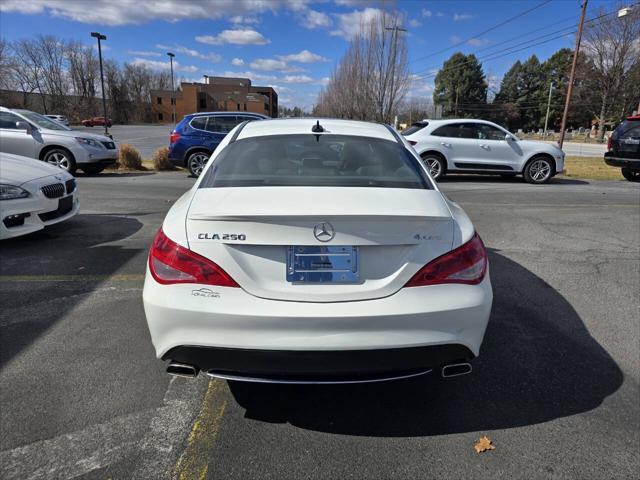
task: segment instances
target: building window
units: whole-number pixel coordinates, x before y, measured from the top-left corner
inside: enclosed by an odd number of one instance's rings
[[[240,103],[237,103],[237,109],[239,112],[240,108]]]
[[[199,108],[206,108],[206,98],[200,98],[199,103]]]
[[[160,105],[162,104],[162,99],[161,97],[157,97],[157,104]]]
[[[175,105],[176,103],[176,98],[171,98],[171,105]]]
[[[158,113],[158,119],[159,121],[163,121],[163,115],[162,113]]]
[[[248,104],[244,103],[244,111],[247,111],[247,105]]]

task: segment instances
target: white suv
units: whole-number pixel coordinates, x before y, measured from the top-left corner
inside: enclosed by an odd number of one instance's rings
[[[434,180],[441,178],[447,173],[491,173],[509,177],[522,174],[527,182],[538,184],[547,182],[550,178],[564,170],[564,152],[554,145],[541,142],[521,140],[502,127],[491,122],[480,120],[463,119],[431,120],[426,119],[413,124],[401,133],[408,140],[427,165]]]
[[[88,174],[98,174],[106,167],[116,163],[118,156],[118,149],[116,144],[110,137],[73,130],[62,124],[43,115],[26,110],[11,110],[0,106],[0,152],[23,156],[38,159],[57,166],[66,170],[73,175],[78,167]]]

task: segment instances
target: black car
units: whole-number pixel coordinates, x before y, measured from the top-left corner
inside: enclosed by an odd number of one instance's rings
[[[612,133],[608,142],[608,150],[604,155],[604,160],[606,164],[622,168],[622,174],[627,180],[635,182],[640,182],[640,115],[629,117],[618,126]]]

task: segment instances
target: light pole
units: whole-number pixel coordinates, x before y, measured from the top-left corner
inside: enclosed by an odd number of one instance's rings
[[[101,87],[102,95],[103,111],[104,121],[105,135],[110,137],[108,130],[107,124],[108,122],[104,84],[103,66],[101,50],[101,40],[105,40],[108,38],[106,36],[97,32],[91,32],[91,37],[96,38],[98,42],[99,62],[100,67]]]
[[[171,52],[166,52],[170,59],[171,79],[172,98],[171,96],[172,112],[172,121],[175,128],[176,120],[176,106],[175,91],[174,82],[173,63],[173,59],[175,56],[175,54]]]
[[[543,138],[546,138],[547,134],[548,120],[549,119],[550,107],[551,99],[552,95],[553,83],[552,81],[550,84],[549,92],[547,109],[546,113],[544,129]]]
[[[571,68],[567,93],[561,125],[560,139],[558,143],[560,149],[562,149],[564,140],[567,119],[571,98],[573,88],[573,84],[575,80],[575,75],[582,34],[582,31],[588,0],[583,0],[576,39],[576,43]]]

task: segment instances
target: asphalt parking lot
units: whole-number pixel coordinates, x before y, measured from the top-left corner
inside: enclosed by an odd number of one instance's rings
[[[542,187],[491,177],[453,177],[442,182],[440,187],[466,210],[490,250],[494,306],[482,350],[471,375],[443,380],[435,375],[405,381],[349,386],[282,386],[229,383],[200,377],[196,380],[170,379],[154,356],[143,313],[141,296],[147,249],[168,208],[194,181],[182,173],[105,174],[78,178],[82,212],[74,219],[41,232],[0,244],[0,478],[9,479],[314,478],[637,478],[640,467],[640,366],[638,306],[640,287],[640,188],[630,182],[557,179]],[[491,437],[497,449],[478,455],[472,446],[481,434]]]

